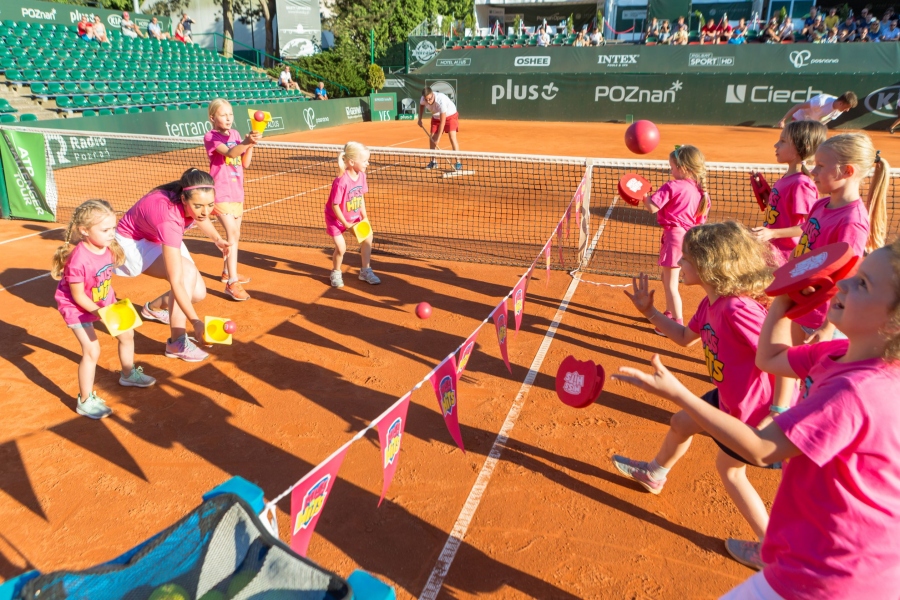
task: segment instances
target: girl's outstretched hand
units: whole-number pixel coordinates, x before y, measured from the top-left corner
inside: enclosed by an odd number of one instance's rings
[[[662,363],[659,354],[654,354],[651,360],[652,372],[646,373],[638,369],[627,367],[620,367],[619,373],[612,375],[612,379],[629,383],[641,389],[652,393],[677,403],[677,398],[684,393],[689,393],[683,385]]]
[[[222,253],[223,257],[227,257],[229,253],[232,244],[223,238],[219,238],[219,239],[215,241],[215,245],[219,248]]]
[[[632,288],[633,286],[633,293],[629,293],[626,288],[624,292],[629,298],[640,313],[648,318],[654,311],[654,297],[655,291],[649,289],[649,277],[644,273],[640,273],[639,277],[633,279]]]
[[[756,227],[751,229],[751,232],[754,238],[762,242],[766,242],[770,240],[774,237],[770,229],[763,227]]]

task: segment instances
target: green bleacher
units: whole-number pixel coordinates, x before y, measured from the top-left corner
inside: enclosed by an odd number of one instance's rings
[[[245,65],[194,45],[176,41],[122,36],[120,32],[106,29],[112,44],[87,42],[77,37],[77,25],[43,24],[3,20],[0,24],[0,71],[8,85],[19,88],[28,87],[31,92],[25,94],[62,113],[81,113],[85,116],[136,113],[202,107],[214,98],[222,97],[240,106],[257,101],[274,102],[301,101],[308,99],[298,91],[284,90],[275,81]],[[17,112],[5,100],[0,99],[0,115]]]

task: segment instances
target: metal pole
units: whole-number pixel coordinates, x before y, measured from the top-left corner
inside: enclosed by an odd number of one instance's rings
[[[374,56],[375,52],[374,47],[374,29],[370,29],[370,64],[374,64]]]

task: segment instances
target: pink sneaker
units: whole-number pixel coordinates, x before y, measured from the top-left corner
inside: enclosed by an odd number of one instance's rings
[[[670,311],[666,311],[662,314],[671,320],[673,320],[680,325],[683,325],[683,319],[673,319],[673,315]],[[654,330],[657,334],[661,336],[666,337],[664,333],[659,329],[655,326]]]
[[[759,542],[738,540],[729,537],[725,542],[726,549],[730,556],[743,565],[756,570],[762,570],[765,566],[760,557],[761,543]]]
[[[165,356],[171,358],[178,358],[188,362],[199,362],[204,360],[210,355],[197,347],[195,343],[186,334],[174,341],[167,340]]]
[[[149,303],[145,303],[141,309],[141,316],[146,320],[154,320],[165,324],[169,324],[169,311],[161,309],[159,310],[150,309]]]
[[[652,494],[656,495],[660,494],[666,481],[666,478],[656,480],[650,477],[649,472],[648,463],[643,461],[637,461],[618,455],[613,455],[612,460],[614,465],[619,472],[625,476],[637,482]]]

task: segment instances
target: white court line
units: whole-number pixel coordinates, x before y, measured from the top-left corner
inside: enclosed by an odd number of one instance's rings
[[[507,441],[520,413],[525,400],[539,371],[557,329],[580,282],[580,273],[576,272],[539,348],[527,375],[513,403],[451,532],[418,600],[433,600],[437,597],[460,545],[464,538]],[[585,255],[585,265],[589,261],[614,207],[610,206]]]
[[[417,137],[413,139],[389,145],[388,147],[393,147],[408,143],[417,141],[421,139]]]
[[[50,271],[41,275],[10,285],[4,288],[0,288],[0,292],[6,291],[12,288],[46,277],[50,276]]]
[[[20,240],[28,238],[52,231],[60,230],[65,228],[61,227],[56,227],[58,228],[48,229],[43,231],[30,234],[7,240],[0,241],[0,245]]]

